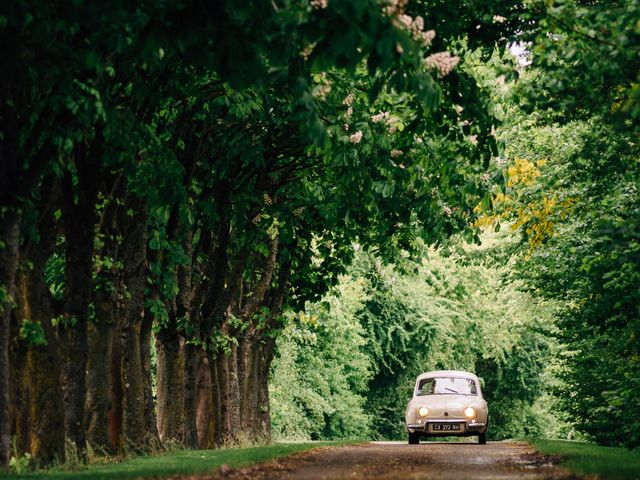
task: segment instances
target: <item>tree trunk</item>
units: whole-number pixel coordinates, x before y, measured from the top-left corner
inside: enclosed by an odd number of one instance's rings
[[[123,408],[123,392],[121,379],[122,359],[121,326],[120,321],[116,320],[111,340],[112,344],[108,379],[109,389],[108,396],[109,400],[108,421],[108,427],[109,445],[113,451],[121,451],[123,448],[122,442],[123,418],[122,406]]]
[[[140,346],[140,323],[136,322],[130,326],[123,329],[121,334],[122,352],[123,411],[123,432],[125,444],[130,447],[138,448],[145,445],[145,409],[144,386]]]
[[[156,379],[157,385],[157,424],[159,435],[161,441],[172,440],[181,440],[181,428],[180,421],[182,417],[182,392],[184,364],[181,343],[181,339],[175,327],[161,328],[156,335],[157,375]]]
[[[123,246],[124,280],[123,284],[126,288],[122,321],[121,337],[122,341],[122,355],[123,407],[123,432],[126,442],[135,447],[141,447],[146,444],[144,378],[141,347],[141,330],[144,317],[144,298],[147,275],[146,246],[146,207],[140,199],[132,199],[128,205],[134,212],[128,223],[128,231],[124,236]]]
[[[239,341],[238,369],[240,397],[240,410],[242,413],[241,424],[241,428],[244,434],[252,441],[257,441],[258,431],[259,386],[258,370],[259,350],[260,346],[251,335],[245,335]]]
[[[62,392],[59,379],[60,352],[56,332],[51,321],[56,315],[53,298],[46,283],[44,271],[48,259],[55,247],[55,235],[48,234],[33,238],[29,237],[25,238],[20,253],[22,265],[17,274],[16,281],[16,308],[15,313],[19,321],[32,326],[31,332],[36,332],[32,327],[39,326],[43,336],[21,338],[19,342],[25,344],[28,349],[23,385],[28,386],[28,398],[23,398],[24,402],[22,408],[28,408],[29,446],[28,450],[40,465],[47,465],[57,460],[64,461],[64,423],[61,415],[62,407]],[[55,197],[54,190],[47,187],[43,193],[49,193],[44,196],[50,200],[48,204],[37,207],[43,225],[38,225],[40,231],[49,233],[55,230],[55,224],[51,215],[51,211]]]
[[[11,382],[10,389],[10,401],[11,437],[15,439],[17,451],[21,454],[26,453],[30,453],[30,415],[31,391],[27,361],[28,357],[28,348],[25,342],[18,340],[16,334],[10,343]],[[20,326],[17,317],[21,315],[15,309],[11,317],[11,332],[19,332]]]
[[[87,392],[85,402],[85,423],[87,430],[87,441],[92,447],[107,448],[112,447],[109,435],[109,421],[108,414],[110,407],[110,384],[113,380],[110,375],[112,356],[112,348],[114,340],[114,330],[113,311],[115,306],[109,297],[105,298],[101,295],[97,295],[95,303],[96,321],[90,323],[88,328],[89,338],[89,351],[87,367]]]
[[[191,448],[196,448],[198,443],[198,437],[196,427],[196,396],[197,392],[196,371],[198,365],[199,353],[200,348],[196,345],[186,341],[184,348],[184,363],[183,386],[183,442],[186,447]]]
[[[43,325],[49,344],[42,346],[30,346],[29,351],[28,363],[31,380],[31,405],[30,410],[31,430],[31,454],[42,467],[58,461],[64,461],[65,456],[64,445],[64,420],[60,413],[63,409],[62,390],[60,383],[59,360],[56,338],[50,322],[51,317],[43,317],[39,320]]]
[[[11,433],[10,402],[9,394],[11,373],[9,359],[10,326],[12,305],[15,289],[15,275],[18,261],[19,229],[20,215],[16,210],[0,207],[0,469],[5,469],[9,463],[11,444]]]
[[[218,387],[220,390],[220,419],[219,430],[216,435],[219,445],[232,445],[237,443],[240,438],[239,434],[241,430],[240,394],[238,378],[238,349],[236,345],[232,344],[228,353],[223,352],[219,354],[217,359],[218,367]]]
[[[182,409],[183,435],[182,441],[186,447],[196,448],[198,441],[196,425],[196,396],[197,392],[196,371],[198,364],[199,352],[201,348],[197,343],[199,339],[200,328],[197,315],[192,315],[192,267],[191,260],[193,252],[191,230],[184,235],[183,246],[186,256],[190,260],[184,265],[179,265],[177,271],[178,293],[176,299],[176,315],[183,320],[185,327],[183,390],[183,405]]]
[[[263,442],[271,443],[271,424],[270,409],[269,386],[269,378],[275,351],[276,337],[267,338],[259,351],[258,366],[258,380],[259,384],[257,422],[256,423],[259,429],[259,434]]]
[[[66,435],[75,445],[79,452],[85,451],[84,407],[86,390],[86,370],[88,350],[87,332],[89,309],[92,293],[92,279],[96,189],[92,177],[98,172],[92,172],[90,163],[95,162],[96,158],[88,158],[95,153],[93,148],[91,152],[80,152],[76,162],[79,180],[77,189],[74,188],[71,173],[66,172],[62,206],[65,238],[65,290],[64,313],[66,332],[67,357],[63,372],[64,385],[65,423]],[[74,198],[74,190],[78,191],[77,205]]]
[[[210,448],[221,445],[222,444],[221,433],[221,424],[222,422],[221,407],[222,402],[221,397],[222,390],[220,378],[220,354],[208,354],[208,358],[211,381],[211,422],[213,430],[210,439]]]
[[[114,382],[120,383],[120,364],[119,357],[114,359],[114,342],[121,340],[116,334],[118,299],[114,296],[119,284],[118,272],[122,239],[118,226],[118,212],[122,209],[123,183],[123,175],[112,175],[104,178],[102,189],[106,192],[110,192],[107,203],[103,206],[98,224],[101,248],[94,254],[100,259],[95,266],[96,284],[93,296],[93,302],[95,310],[95,320],[88,325],[89,345],[87,371],[87,390],[85,402],[85,424],[87,431],[87,441],[91,446],[113,452],[117,451],[118,441],[113,440],[111,431],[112,421]],[[113,433],[117,437],[121,432],[119,425]]]
[[[240,392],[242,419],[241,423],[243,435],[247,436],[252,442],[260,443],[271,442],[271,428],[268,384],[270,368],[274,353],[275,339],[269,338],[260,338],[254,335],[247,335],[240,340],[239,358]]]
[[[213,425],[214,427],[212,412],[212,386],[211,369],[209,364],[209,360],[204,350],[199,349],[199,354],[196,378],[197,385],[196,408],[196,423],[198,443],[198,448],[205,449],[213,447]]]
[[[140,343],[141,359],[143,371],[144,392],[145,414],[145,436],[148,441],[155,441],[159,442],[159,438],[153,390],[153,385],[151,359],[151,338],[153,321],[153,317],[146,313],[141,326]]]

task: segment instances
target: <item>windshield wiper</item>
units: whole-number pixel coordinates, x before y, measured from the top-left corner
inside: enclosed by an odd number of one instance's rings
[[[446,387],[445,386],[445,390],[447,390],[451,392],[456,394],[460,394],[460,393],[454,390],[450,389]]]

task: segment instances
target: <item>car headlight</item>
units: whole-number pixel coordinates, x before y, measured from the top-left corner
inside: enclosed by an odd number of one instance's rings
[[[465,416],[470,419],[475,417],[476,416],[476,412],[474,408],[472,407],[467,407],[466,409],[465,407],[464,414]]]
[[[429,411],[429,409],[428,408],[423,406],[418,411],[418,412],[421,417],[425,417],[428,415]]]

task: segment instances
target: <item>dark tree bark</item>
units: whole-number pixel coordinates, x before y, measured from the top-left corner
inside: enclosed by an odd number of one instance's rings
[[[0,205],[0,258],[0,371],[0,469],[6,468],[10,459],[11,439],[10,397],[9,399],[11,373],[9,359],[10,328],[12,303],[15,292],[15,277],[17,265],[19,248],[19,227],[20,215],[18,210]],[[0,160],[5,160],[3,155]]]
[[[123,433],[126,441],[136,447],[142,447],[146,444],[145,411],[145,385],[142,361],[141,340],[141,330],[144,317],[144,298],[147,275],[146,246],[146,207],[141,199],[131,199],[131,203],[127,203],[134,213],[127,225],[129,230],[124,234],[123,247],[123,284],[126,289],[123,295],[122,328],[121,332],[122,348],[122,356],[123,408]]]
[[[216,360],[217,366],[217,387],[219,390],[217,396],[220,402],[220,423],[216,431],[216,445],[232,445],[237,443],[239,439],[241,430],[240,395],[238,373],[238,349],[236,345],[232,344],[227,352],[223,352],[219,353]]]
[[[156,335],[157,373],[157,423],[160,440],[181,440],[182,398],[182,392],[184,365],[181,342],[181,338],[175,326],[170,319],[170,325],[160,329]]]
[[[105,298],[100,294],[95,294],[95,309],[96,321],[89,324],[88,329],[89,344],[87,370],[87,392],[85,402],[85,423],[87,431],[87,441],[91,446],[110,450],[112,446],[109,435],[109,420],[108,415],[110,407],[110,384],[113,380],[110,375],[112,356],[112,350],[114,338],[114,321],[113,314],[115,306],[110,295]]]
[[[89,308],[92,295],[92,280],[94,233],[96,220],[95,209],[97,194],[97,168],[102,158],[102,140],[100,133],[89,148],[85,145],[80,145],[75,153],[75,162],[78,179],[76,190],[70,171],[66,173],[63,188],[62,210],[65,239],[65,293],[64,310],[67,356],[63,372],[66,434],[80,452],[84,451],[85,445],[84,409],[86,389],[86,370],[88,350],[87,331]]]
[[[85,422],[88,443],[93,447],[114,451],[109,432],[109,411],[111,407],[110,394],[114,380],[119,382],[119,375],[114,379],[112,372],[112,357],[114,340],[116,301],[113,293],[116,289],[118,282],[116,265],[119,258],[120,244],[118,240],[117,209],[121,195],[121,178],[115,177],[112,185],[105,185],[105,190],[111,190],[112,194],[100,217],[98,228],[101,237],[102,249],[95,254],[102,259],[108,258],[110,262],[99,262],[96,272],[97,284],[94,289],[93,300],[95,311],[95,321],[88,324],[88,343],[87,388],[85,402]]]
[[[109,409],[107,413],[108,419],[108,427],[109,445],[113,451],[122,451],[124,446],[122,443],[123,419],[123,391],[121,378],[122,360],[121,323],[119,319],[116,319],[113,332],[109,370],[108,382],[109,388],[108,396],[109,400]]]
[[[45,279],[45,267],[49,258],[55,249],[56,235],[56,227],[52,212],[59,192],[56,181],[45,181],[34,207],[38,215],[37,229],[41,234],[23,238],[20,255],[22,266],[18,271],[16,283],[16,313],[19,321],[40,326],[45,338],[28,338],[19,340],[28,346],[25,379],[29,389],[28,401],[24,404],[29,410],[28,420],[29,428],[29,452],[42,465],[47,465],[57,460],[64,461],[64,426],[63,417],[59,414],[62,410],[62,391],[59,380],[60,353],[57,334],[51,320],[57,316],[54,300]]]
[[[258,323],[250,317],[244,320],[249,324],[240,340],[240,351],[239,360],[241,410],[243,414],[242,423],[243,432],[254,442],[271,442],[271,426],[268,384],[269,374],[275,351],[276,338],[272,331],[276,327],[275,323],[281,312],[291,268],[290,262],[286,261],[280,267],[276,287],[266,290],[256,289],[262,296],[262,303],[269,309],[267,318],[262,323]],[[267,280],[271,283],[276,267],[276,252],[277,244],[275,240],[271,247],[272,253],[265,263],[263,276],[268,274],[268,278],[261,277],[261,283]],[[250,311],[244,310],[246,316]]]
[[[212,385],[211,370],[206,352],[200,349],[199,354],[196,379],[197,383],[196,408],[196,424],[198,440],[198,448],[203,449],[214,448],[213,438],[214,426],[212,412]]]
[[[222,391],[220,373],[219,354],[212,358],[211,354],[208,352],[208,362],[210,371],[211,383],[211,414],[210,412],[212,428],[209,439],[209,443],[214,447],[220,445],[222,442],[221,435],[222,413],[221,409],[222,401]]]
[[[196,398],[197,392],[196,371],[201,350],[199,346],[187,341],[184,346],[184,362],[183,385],[183,442],[186,447],[191,448],[196,448],[198,443],[198,439],[196,423]]]
[[[29,413],[30,453],[41,465],[48,465],[56,461],[64,461],[64,425],[63,418],[60,414],[63,408],[62,391],[59,380],[60,375],[59,366],[60,362],[57,335],[50,321],[55,316],[51,298],[43,274],[45,258],[36,259],[35,255],[42,257],[42,252],[34,252],[34,255],[24,257],[31,259],[33,267],[27,271],[22,270],[18,281],[21,310],[28,320],[42,326],[46,339],[46,345],[29,345],[28,350],[26,378],[30,392],[28,402]]]
[[[31,434],[30,431],[30,422],[31,387],[29,380],[28,355],[28,347],[25,342],[16,340],[15,336],[10,343],[10,353],[11,373],[10,398],[11,406],[10,410],[11,428],[11,438],[15,440],[16,448],[19,454],[30,453]],[[17,308],[13,311],[11,322],[11,332],[19,332],[20,325],[17,318],[20,315]]]
[[[184,445],[190,448],[196,448],[198,442],[196,424],[196,396],[197,390],[196,371],[201,348],[198,344],[200,328],[196,316],[192,315],[192,265],[191,260],[193,253],[191,232],[186,232],[184,236],[183,247],[186,257],[190,260],[184,265],[179,265],[177,270],[178,292],[176,303],[177,315],[190,330],[189,334],[185,333],[184,355],[183,392],[182,397],[183,403],[182,410],[183,416],[182,420],[183,424],[182,439]]]

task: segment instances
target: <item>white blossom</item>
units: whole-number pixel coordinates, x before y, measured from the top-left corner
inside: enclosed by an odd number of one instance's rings
[[[357,131],[357,132],[353,134],[349,137],[349,141],[354,144],[359,144],[361,140],[363,135],[361,131]]]
[[[443,208],[443,212],[448,216],[452,216],[453,212],[453,211],[448,205],[444,205]]]
[[[378,123],[386,121],[389,117],[389,113],[388,111],[386,112],[381,112],[377,114],[372,116],[371,119],[373,123]]]
[[[412,29],[422,31],[424,27],[424,19],[420,16],[416,16],[412,24]]]
[[[473,145],[477,145],[478,143],[477,135],[470,135],[468,138],[470,143]]]
[[[353,105],[354,99],[355,98],[353,94],[351,93],[344,98],[343,102],[343,105],[349,106]]]
[[[392,151],[391,149],[390,156],[393,158],[397,158],[403,155],[403,151],[398,149],[393,149]]]
[[[319,85],[314,88],[313,95],[321,100],[325,101],[327,97],[331,90],[331,86],[326,84],[321,84],[323,85]]]
[[[313,9],[323,9],[327,8],[328,4],[328,0],[310,0],[310,4]]]
[[[398,16],[399,21],[406,27],[410,29],[413,22],[413,20],[411,16],[404,14]]]
[[[493,22],[496,23],[502,23],[506,21],[507,20],[504,16],[498,15],[494,15],[493,18]]]
[[[424,62],[426,67],[438,70],[441,75],[445,76],[450,73],[459,62],[459,57],[451,55],[449,51],[444,51],[433,54],[425,58]]]

